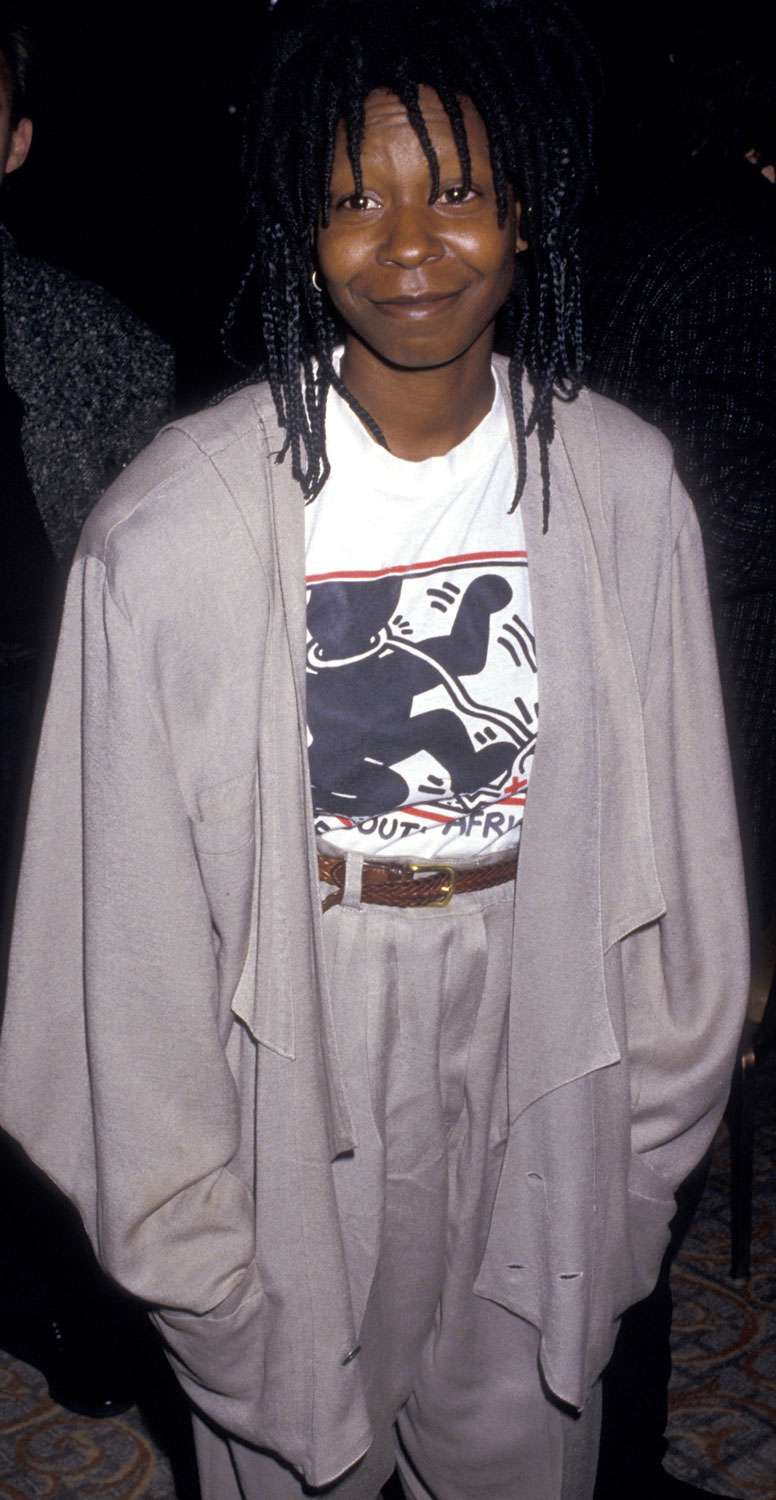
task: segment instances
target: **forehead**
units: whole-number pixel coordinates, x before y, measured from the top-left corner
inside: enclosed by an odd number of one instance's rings
[[[399,152],[423,156],[419,140],[404,105],[396,95],[384,88],[368,94],[364,106],[364,124],[361,151],[362,160],[389,157]],[[453,154],[457,161],[457,150],[449,117],[437,93],[430,86],[422,85],[419,90],[419,107],[435,152],[441,160]],[[469,150],[473,160],[490,156],[488,137],[484,122],[471,100],[463,97],[459,100]],[[342,166],[347,153],[344,126],[341,122],[337,132],[336,153]]]

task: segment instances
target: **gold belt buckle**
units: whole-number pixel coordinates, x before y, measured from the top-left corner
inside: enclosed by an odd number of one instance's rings
[[[438,874],[446,877],[446,882],[437,896],[426,904],[430,907],[446,907],[452,899],[455,887],[455,868],[447,864],[423,864],[410,862],[409,868],[413,875],[419,873],[431,875]]]

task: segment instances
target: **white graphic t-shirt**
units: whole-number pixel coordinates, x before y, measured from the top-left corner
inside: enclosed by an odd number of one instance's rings
[[[308,750],[318,842],[325,849],[424,861],[464,860],[513,848],[518,842],[537,727],[537,674],[524,535],[520,510],[507,514],[514,497],[515,469],[503,399],[497,382],[493,408],[470,436],[447,454],[419,462],[401,460],[378,445],[339,395],[328,393],[327,446],[332,473],[320,496],[306,507],[307,661]]]

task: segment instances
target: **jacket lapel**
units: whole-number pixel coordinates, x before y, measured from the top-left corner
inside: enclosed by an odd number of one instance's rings
[[[607,1005],[603,960],[607,945],[664,910],[652,850],[640,699],[609,559],[600,555],[594,538],[604,533],[585,506],[600,506],[594,416],[581,405],[575,422],[566,421],[571,408],[561,407],[551,454],[551,515],[547,534],[542,532],[539,488],[528,486],[522,501],[538,659],[539,731],[523,830],[517,890],[510,1035],[510,1119],[515,1120],[537,1097],[620,1059]]]
[[[355,1142],[343,1078],[323,951],[322,916],[314,825],[314,815],[307,751],[306,682],[306,611],[304,507],[299,488],[292,476],[290,461],[277,465],[271,452],[268,464],[279,583],[283,610],[275,610],[276,622],[283,636],[294,685],[294,725],[288,724],[276,741],[276,747],[296,745],[289,757],[293,784],[287,808],[303,806],[304,818],[289,818],[302,841],[296,862],[300,874],[297,920],[288,957],[290,968],[299,966],[297,948],[307,953],[309,964],[295,998],[296,1012],[306,1051],[312,1061],[312,1079],[320,1094],[327,1121],[328,1146],[330,1158],[353,1149]],[[288,913],[279,910],[275,900],[275,924],[280,924],[287,944],[289,940]],[[274,695],[275,682],[268,685]]]
[[[277,466],[274,459],[281,445],[276,424],[265,403],[257,413],[261,436],[258,460],[264,470],[258,485],[255,474],[229,485],[264,570],[272,566],[264,671],[263,709],[258,731],[259,834],[250,950],[233,1005],[258,1042],[297,1064],[306,1122],[323,1117],[329,1157],[354,1148],[353,1133],[343,1082],[324,963],[312,802],[306,747],[305,662],[304,504],[288,460]],[[268,495],[271,546],[267,546],[267,512],[256,503],[262,490]],[[295,898],[291,906],[279,899],[279,893],[291,890]]]
[[[600,831],[603,941],[605,951],[633,930],[661,916],[666,908],[657,870],[652,827],[641,697],[619,591],[612,525],[606,523],[603,510],[601,448],[593,405],[586,390],[573,404],[560,406],[558,417],[559,461],[562,456],[576,490],[589,558],[590,603],[598,704],[601,801]]]

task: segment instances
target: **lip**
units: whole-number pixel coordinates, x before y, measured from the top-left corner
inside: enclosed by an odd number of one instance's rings
[[[403,320],[422,320],[445,311],[461,296],[463,288],[450,293],[424,293],[407,295],[386,299],[373,299],[373,305],[386,316]]]

